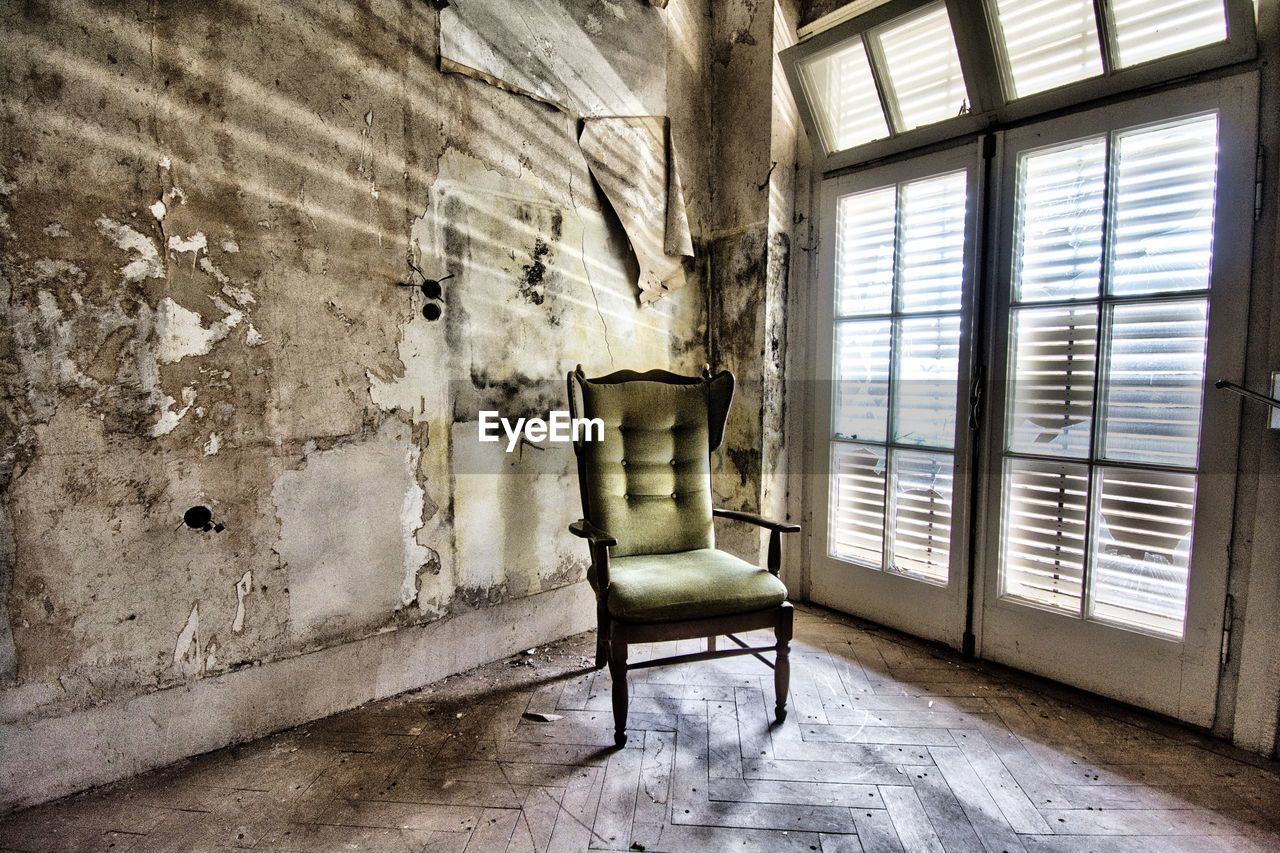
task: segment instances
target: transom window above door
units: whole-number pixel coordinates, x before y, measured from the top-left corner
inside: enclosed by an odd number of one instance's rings
[[[783,51],[782,59],[807,128],[826,156],[823,169],[839,168],[1051,110],[1252,58],[1257,52],[1252,0],[889,0]]]

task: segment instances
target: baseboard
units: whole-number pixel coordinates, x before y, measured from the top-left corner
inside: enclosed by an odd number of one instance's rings
[[[0,726],[0,814],[155,769],[178,760],[318,719],[368,702],[402,693],[509,655],[595,626],[595,598],[585,582],[421,625],[383,633],[358,641],[194,681],[187,684],[51,718]]]

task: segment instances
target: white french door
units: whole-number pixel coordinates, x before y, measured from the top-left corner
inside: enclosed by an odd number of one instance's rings
[[[1212,380],[1241,376],[1252,216],[1256,81],[1249,76],[1174,91],[1008,132],[1004,137],[999,169],[1000,223],[992,323],[991,411],[981,575],[979,654],[1201,725],[1211,725],[1216,698],[1234,487],[1239,402],[1212,388]]]
[[[967,415],[971,307],[981,160],[975,143],[954,150],[826,181],[821,198],[824,246],[820,274],[824,288],[813,316],[818,374],[814,444],[820,475],[810,566],[810,596],[812,600],[930,638],[959,646],[965,623],[963,566],[967,545],[968,438]]]
[[[821,191],[822,250],[812,318],[816,357],[810,594],[812,600],[958,648],[971,630],[978,655],[1202,725],[1211,725],[1216,701],[1235,476],[1239,400],[1212,389],[1212,381],[1242,375],[1252,224],[1257,80],[1241,75],[1004,131],[985,167],[977,143],[827,180]],[[982,207],[992,207],[987,235],[978,235]],[[980,458],[981,479],[973,484],[970,458]],[[971,387],[984,402],[975,410]]]

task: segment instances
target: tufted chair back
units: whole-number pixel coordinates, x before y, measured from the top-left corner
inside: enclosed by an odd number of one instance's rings
[[[710,476],[710,453],[720,445],[733,391],[734,377],[727,370],[714,376],[689,377],[658,370],[641,373],[622,371],[595,379],[587,379],[578,368],[568,379],[571,410],[587,418],[600,418],[604,424],[603,441],[575,444],[584,516],[592,524],[618,540],[610,552],[615,556],[670,553],[714,547]]]

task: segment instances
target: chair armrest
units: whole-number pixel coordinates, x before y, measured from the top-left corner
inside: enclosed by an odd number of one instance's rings
[[[569,532],[575,536],[586,539],[590,545],[595,546],[599,545],[609,547],[617,545],[616,539],[605,532],[600,530],[592,525],[586,519],[582,519],[569,525]]]
[[[755,514],[740,511],[718,508],[713,508],[713,516],[723,518],[746,522],[779,533],[793,533],[798,532],[802,529],[799,524],[777,521],[765,518]]]

